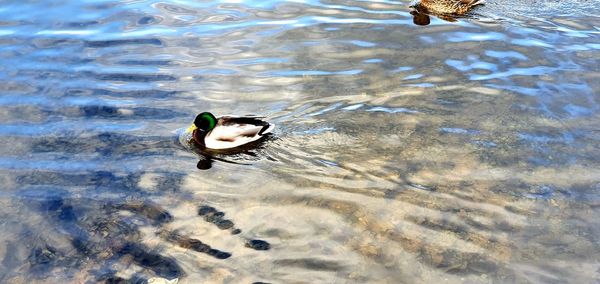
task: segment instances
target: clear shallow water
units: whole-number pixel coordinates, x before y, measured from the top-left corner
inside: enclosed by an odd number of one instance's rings
[[[89,282],[124,279],[140,281],[153,277],[178,278],[184,283],[213,282],[329,283],[334,282],[420,283],[444,280],[451,282],[595,282],[600,280],[600,163],[599,72],[600,14],[593,1],[570,2],[536,1],[535,6],[488,0],[489,4],[475,11],[475,18],[450,23],[432,17],[430,26],[414,26],[407,1],[293,2],[265,1],[233,3],[206,2],[5,2],[0,9],[0,135],[0,152],[0,229],[0,282]],[[230,158],[248,166],[215,161],[211,170],[197,170],[198,155],[178,142],[178,131],[189,124],[197,112],[208,110],[218,114],[264,114],[277,125],[276,137],[254,154]]]

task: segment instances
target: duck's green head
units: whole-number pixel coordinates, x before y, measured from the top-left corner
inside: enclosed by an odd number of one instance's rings
[[[197,129],[203,131],[203,132],[207,132],[211,130],[215,127],[217,123],[217,119],[214,115],[209,112],[204,112],[199,114],[198,114],[195,119],[193,124],[188,129],[189,132],[192,132]]]

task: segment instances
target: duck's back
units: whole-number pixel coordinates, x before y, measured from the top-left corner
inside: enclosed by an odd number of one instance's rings
[[[272,131],[274,125],[270,124],[255,117],[228,117],[220,117],[218,126],[216,127],[207,134],[204,140],[206,147],[212,149],[226,149],[235,148],[259,140]]]
[[[420,5],[426,8],[429,12],[443,14],[464,14],[468,12],[472,7],[484,3],[484,0],[421,0]]]

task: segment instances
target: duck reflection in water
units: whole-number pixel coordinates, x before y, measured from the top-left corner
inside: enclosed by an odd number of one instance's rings
[[[441,19],[451,22],[455,22],[457,17],[465,16],[473,7],[484,4],[485,0],[421,0],[421,1],[411,6],[414,10],[410,12],[413,17],[413,23],[417,25],[430,25],[430,15],[434,15]]]
[[[195,148],[192,150],[200,157],[196,167],[201,170],[207,170],[211,168],[214,161],[218,161],[231,164],[244,165],[250,165],[251,162],[259,160],[263,157],[262,150],[264,147],[264,143],[272,139],[271,135],[265,138],[245,146],[236,148],[235,150],[225,151],[208,151]],[[268,157],[267,157],[269,159],[273,159]]]
[[[214,161],[218,161],[231,164],[244,165],[250,165],[250,161],[258,160],[259,156],[255,150],[249,150],[241,151],[237,153],[227,155],[227,157],[223,154],[208,153],[200,151],[196,149],[195,152],[200,156],[199,160],[197,164],[197,168],[201,170],[207,170],[211,168]]]
[[[243,162],[226,159],[225,156],[236,158],[235,160],[246,160],[250,157],[255,161],[257,156],[256,150],[261,148],[263,142],[265,142],[271,135],[274,125],[264,120],[264,117],[254,116],[222,116],[217,118],[212,113],[204,112],[197,115],[191,126],[186,130],[186,134],[191,136],[189,143],[193,146],[193,150],[201,156],[201,158],[197,165],[198,169],[206,170],[211,168],[213,159],[229,163],[244,164]]]

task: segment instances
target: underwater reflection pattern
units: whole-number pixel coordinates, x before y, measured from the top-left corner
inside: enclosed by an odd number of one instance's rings
[[[528,2],[493,1],[452,23],[431,15],[426,26],[414,26],[410,3],[394,1],[327,1],[214,1],[190,2],[131,1],[23,3],[11,0],[0,8],[0,121],[0,195],[0,282],[146,282],[154,277],[177,279],[182,283],[331,282],[423,283],[444,280],[450,282],[598,282],[600,184],[598,78],[598,9],[586,1],[563,3],[537,0],[535,9],[527,9]],[[274,138],[255,151],[207,160],[179,140],[181,133],[200,110],[219,114],[262,114],[277,126]]]

